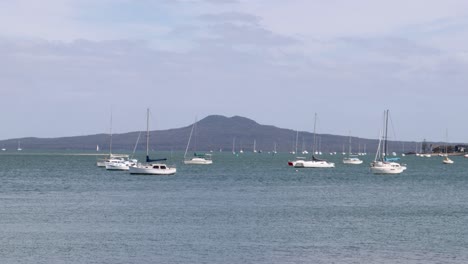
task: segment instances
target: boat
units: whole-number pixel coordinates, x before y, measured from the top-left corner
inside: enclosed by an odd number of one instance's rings
[[[352,155],[351,146],[351,134],[349,137],[349,146],[348,157],[346,157],[343,159],[343,163],[345,164],[358,165],[363,163],[363,161],[358,158],[357,155]]]
[[[154,175],[174,175],[177,171],[175,167],[171,167],[162,162],[168,160],[165,158],[152,160],[149,156],[149,109],[147,109],[147,124],[146,147],[146,163],[138,163],[134,166],[129,167],[130,174]]]
[[[296,168],[331,168],[335,167],[335,164],[322,159],[319,159],[312,155],[311,159],[307,160],[303,157],[297,157],[296,160],[287,162],[289,163],[287,164]],[[316,121],[317,115],[315,112],[314,125],[314,140],[313,149],[312,153],[317,153],[315,152],[316,138]]]
[[[256,141],[254,138],[253,152],[256,153],[262,153],[262,151],[261,150],[257,150],[256,147]]]
[[[129,160],[122,158],[118,159],[114,159],[105,163],[105,166],[106,170],[115,170],[128,171],[130,167],[134,166],[137,164],[137,160],[135,159],[131,159]]]
[[[213,163],[211,154],[200,153],[196,153],[196,149],[194,152],[194,156],[190,158],[187,155],[191,140],[194,130],[196,135],[196,129],[197,121],[196,119],[192,127],[184,155],[184,164],[191,165],[208,165]]]
[[[124,154],[113,154],[112,151],[112,118],[112,113],[111,115],[110,121],[109,142],[109,155],[106,157],[99,159],[96,161],[96,165],[99,167],[105,168],[109,170],[129,170],[127,169],[129,168],[123,169],[122,164],[132,164],[136,162],[134,161],[128,160],[129,156],[130,155]],[[99,145],[97,145],[96,150],[99,151]],[[112,166],[109,164],[113,164],[116,163],[116,166]]]
[[[236,138],[234,136],[232,146],[232,154],[236,155],[235,148],[235,142]]]
[[[444,163],[442,164],[452,164],[455,162],[449,158],[448,155],[448,147],[446,142],[445,146],[445,153],[444,158],[442,162]],[[446,129],[446,141],[447,143],[448,141],[448,133]]]
[[[442,162],[445,164],[452,164],[455,162],[448,157],[449,156],[445,156]]]
[[[389,109],[384,112],[384,125],[383,132],[379,138],[379,142],[374,161],[370,164],[370,171],[375,174],[399,174],[406,170],[406,166],[396,162],[397,158],[388,158],[387,152],[388,148],[388,139],[387,135],[388,131],[388,119]]]
[[[17,151],[22,151],[22,149],[20,145],[20,141],[18,141],[18,144]]]

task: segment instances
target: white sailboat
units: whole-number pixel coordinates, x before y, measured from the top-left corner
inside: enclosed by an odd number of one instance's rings
[[[387,140],[388,124],[388,117],[389,109],[384,112],[384,121],[383,138],[382,135],[379,139],[379,143],[375,158],[370,167],[371,172],[375,174],[397,174],[402,173],[407,167],[394,161],[398,159],[394,159],[388,158],[387,152],[388,146]]]
[[[192,136],[194,132],[194,130],[196,135],[196,130],[197,120],[195,120],[194,125],[193,123],[192,127],[187,145],[184,155],[184,164],[191,165],[208,165],[213,163],[211,156],[211,154],[200,153],[196,153],[196,149],[194,152],[194,156],[190,158],[187,157],[187,153],[189,148]]]
[[[18,141],[18,144],[17,151],[22,151],[22,149],[20,145],[20,141]]]
[[[445,153],[444,158],[442,162],[444,163],[442,164],[452,164],[455,162],[449,158],[448,155],[448,145],[447,147],[448,141],[448,132],[446,129],[446,138],[445,149]]]
[[[149,159],[149,109],[147,109],[147,125],[146,146],[146,163],[139,163],[134,166],[128,168],[131,175],[132,174],[155,175],[174,175],[177,171],[175,167],[170,167],[161,162],[166,160],[166,158],[154,160]]]
[[[232,154],[236,155],[234,154],[236,154],[235,149],[235,142],[236,138],[234,136],[232,146]]]
[[[349,148],[348,157],[346,157],[343,159],[343,163],[346,164],[358,165],[363,163],[363,161],[358,158],[357,155],[352,155],[351,146],[351,134],[349,137]]]
[[[111,115],[110,119],[109,144],[109,155],[106,157],[102,159],[97,160],[96,166],[100,167],[104,167],[108,170],[128,170],[128,166],[136,163],[136,160],[131,160],[133,161],[128,160],[129,156],[130,155],[124,154],[113,154],[112,151],[112,134],[113,136],[112,129],[113,123],[112,112]],[[99,151],[99,147],[97,144],[97,151]],[[115,164],[115,166],[112,165]]]
[[[288,162],[288,165],[297,168],[331,168],[335,167],[335,163],[329,162],[325,160],[318,159],[312,154],[312,156],[311,160],[307,160],[303,157],[297,157],[297,160]],[[315,153],[316,137],[316,121],[317,115],[315,112],[314,123],[314,148],[312,153]]]
[[[140,132],[134,147],[133,153],[131,158],[129,159],[128,155],[121,155],[123,154],[117,155],[115,154],[110,156],[114,156],[114,157],[105,162],[105,166],[106,170],[119,171],[128,171],[130,167],[134,166],[136,165],[138,161],[136,159],[132,159],[135,154],[141,134],[141,132]]]

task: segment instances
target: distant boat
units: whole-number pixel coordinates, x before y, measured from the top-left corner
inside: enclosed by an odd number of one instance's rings
[[[20,141],[18,141],[18,144],[17,151],[22,151],[22,149],[20,145]]]
[[[253,152],[256,153],[262,153],[262,151],[261,150],[257,150],[256,147],[256,141],[254,138]]]
[[[112,138],[113,134],[112,131],[113,123],[113,119],[112,112],[110,118],[109,141],[109,154],[107,157],[100,159],[97,160],[96,164],[98,167],[102,167],[107,169],[108,170],[128,170],[129,165],[133,165],[138,161],[134,160],[128,160],[129,156],[130,155],[124,154],[113,154],[112,151],[112,142],[113,144]],[[95,150],[99,151],[100,150],[99,145],[97,145]],[[126,167],[123,166],[125,165]]]
[[[394,159],[387,158],[388,143],[387,139],[388,139],[387,135],[388,129],[388,119],[389,109],[384,112],[384,120],[383,137],[379,137],[379,142],[378,147],[375,158],[371,165],[370,169],[372,173],[377,174],[397,174],[401,173],[406,170],[406,166],[404,166],[394,161]]]
[[[445,152],[445,156],[442,162],[445,164],[452,164],[455,162],[449,158],[448,155],[448,148],[447,144],[448,142],[448,132],[446,129],[446,135]]]
[[[357,155],[352,155],[351,146],[351,133],[349,136],[349,146],[348,157],[346,157],[343,159],[343,163],[346,164],[358,165],[363,163],[364,162],[355,156]]]
[[[161,162],[166,160],[166,158],[153,160],[149,159],[149,135],[150,137],[149,128],[149,109],[147,109],[147,124],[146,147],[146,163],[139,163],[135,166],[129,167],[130,174],[156,175],[174,175],[177,171],[175,167],[170,167]]]
[[[111,170],[128,171],[130,167],[134,166],[137,164],[137,160],[134,159],[128,160],[124,158],[121,158],[117,159],[113,159],[105,163],[105,166],[106,170]]]
[[[329,162],[325,160],[317,159],[313,154],[311,160],[306,160],[306,159],[302,157],[296,157],[298,158],[294,161],[289,161],[287,165],[292,166],[296,168],[331,168],[335,167],[335,163]],[[314,123],[314,143],[313,147],[315,150],[316,140],[316,120],[317,114],[315,114]],[[314,149],[312,153],[315,153]]]
[[[213,163],[211,154],[200,153],[196,153],[196,149],[194,147],[194,156],[190,158],[187,158],[187,154],[190,144],[192,136],[195,130],[195,135],[196,133],[196,126],[198,122],[196,120],[192,126],[192,128],[189,137],[186,149],[184,155],[184,164],[191,165],[208,165]]]
[[[2,151],[6,151],[7,149],[6,148],[2,148]]]
[[[235,149],[235,138],[236,140],[235,136],[233,139],[232,148],[232,154],[236,155],[234,154],[236,154]]]

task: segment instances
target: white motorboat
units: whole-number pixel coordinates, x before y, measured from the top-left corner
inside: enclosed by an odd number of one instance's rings
[[[161,162],[166,160],[164,157],[163,159],[151,160],[149,157],[149,109],[147,109],[147,124],[146,147],[146,163],[138,163],[134,166],[129,167],[130,174],[154,175],[174,175],[177,171],[175,167],[171,167]]]
[[[398,158],[388,158],[387,151],[388,147],[387,144],[387,140],[388,120],[389,110],[384,111],[384,120],[385,120],[383,132],[383,138],[379,136],[379,142],[378,147],[374,161],[370,164],[370,171],[375,174],[399,174],[406,170],[406,166],[399,163],[395,162]]]

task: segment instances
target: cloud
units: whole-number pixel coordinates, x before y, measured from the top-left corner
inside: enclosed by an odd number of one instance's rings
[[[75,133],[96,133],[105,131],[110,105],[115,105],[115,117],[124,120],[115,130],[130,131],[144,127],[138,118],[142,108],[149,106],[161,114],[158,119],[159,128],[183,126],[193,121],[194,110],[198,116],[210,114],[243,115],[267,124],[311,130],[305,121],[289,117],[300,113],[310,113],[311,108],[325,112],[323,119],[337,121],[322,125],[332,132],[352,129],[358,135],[374,136],[367,126],[360,127],[341,118],[345,109],[352,109],[368,121],[372,109],[396,105],[411,116],[415,102],[422,103],[440,98],[440,89],[457,96],[467,96],[464,89],[468,74],[468,58],[464,44],[468,39],[466,18],[462,15],[450,16],[455,7],[464,7],[462,2],[449,1],[443,5],[428,1],[426,8],[415,13],[417,3],[370,3],[366,1],[267,1],[212,1],[204,0],[182,1],[90,1],[57,0],[31,4],[37,9],[24,9],[31,1],[0,2],[0,78],[0,84],[5,110],[10,109],[18,121],[27,118],[45,120],[44,124],[16,122],[12,116],[0,122],[17,128],[0,137],[69,135]],[[437,111],[428,114],[438,116]],[[57,125],[56,119],[64,120]]]
[[[255,25],[259,25],[260,18],[256,16],[250,14],[238,12],[222,12],[224,13],[210,14],[206,14],[199,16],[199,19],[204,21],[218,23],[225,23],[229,22],[234,23],[238,22],[243,23]]]

